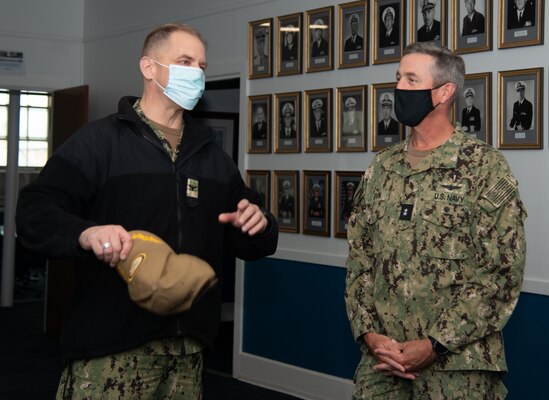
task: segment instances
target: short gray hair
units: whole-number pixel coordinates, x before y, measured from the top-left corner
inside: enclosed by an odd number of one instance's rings
[[[465,77],[465,64],[462,57],[455,54],[445,47],[441,47],[431,42],[416,42],[408,45],[405,49],[402,57],[411,54],[423,54],[428,55],[434,58],[434,64],[430,71],[433,78],[434,87],[450,82],[456,86],[452,101],[456,99],[462,91]]]
[[[147,35],[143,44],[142,52],[142,56],[148,56],[152,50],[169,39],[170,35],[175,32],[185,32],[199,39],[206,50],[207,46],[207,42],[197,29],[181,23],[170,23],[168,24],[162,25],[155,28]]]

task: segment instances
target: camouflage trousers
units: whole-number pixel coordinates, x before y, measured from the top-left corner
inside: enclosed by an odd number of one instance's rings
[[[154,400],[158,399],[187,400],[202,400],[202,388],[203,355],[201,351],[186,355],[182,339],[166,339],[151,342],[132,350],[108,356],[90,359],[72,361],[67,364],[63,371],[55,400],[105,400],[109,399],[126,400]]]
[[[369,399],[390,400],[504,400],[507,392],[502,382],[503,373],[491,371],[464,370],[460,371],[445,371],[428,368],[422,371],[419,377],[413,380],[409,380],[383,374],[379,372],[374,371],[373,366],[377,363],[374,357],[365,352],[355,374],[355,391],[353,395],[353,400],[365,400]]]

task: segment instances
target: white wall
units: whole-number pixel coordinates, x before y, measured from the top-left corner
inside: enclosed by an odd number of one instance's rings
[[[0,0],[0,50],[18,51],[24,53],[25,75],[12,75],[0,74],[0,87],[9,88],[52,90],[81,85],[83,81],[82,47],[84,13],[84,0],[20,0],[16,1]]]

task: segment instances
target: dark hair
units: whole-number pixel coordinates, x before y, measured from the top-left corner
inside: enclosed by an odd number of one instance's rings
[[[198,30],[194,28],[184,24],[178,23],[172,23],[168,24],[162,25],[154,29],[149,33],[145,39],[142,50],[142,56],[148,55],[152,49],[156,47],[160,44],[168,39],[172,33],[177,32],[185,32],[197,38],[201,41],[205,48],[207,48],[207,42]]]
[[[462,91],[465,74],[465,64],[461,56],[455,54],[447,48],[439,46],[432,42],[416,42],[408,45],[405,49],[402,56],[403,57],[409,54],[423,54],[428,55],[434,58],[434,65],[430,72],[432,73],[434,88],[448,82],[453,83],[456,87],[453,98],[457,98]]]

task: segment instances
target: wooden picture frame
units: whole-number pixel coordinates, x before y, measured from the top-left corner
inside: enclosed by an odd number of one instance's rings
[[[498,72],[498,107],[500,111],[498,129],[498,149],[543,149],[543,103],[543,67],[538,68],[526,69]]]
[[[248,96],[248,108],[247,113],[248,117],[247,128],[247,143],[248,153],[271,153],[271,119],[271,95]]]
[[[452,23],[453,38],[452,42],[453,46],[453,51],[457,54],[461,54],[486,51],[492,50],[492,0],[453,0],[453,13],[454,17]]]
[[[262,203],[259,205],[270,211],[271,209],[271,170],[246,170],[246,180],[247,186],[253,190],[258,193],[261,199]]]
[[[490,72],[470,74],[465,76],[465,80],[462,91],[456,99],[453,108],[454,120],[460,123],[464,131],[489,144],[492,144],[492,118],[491,114],[492,106],[492,73]]]
[[[332,152],[332,88],[327,89],[320,89],[305,91],[304,108],[304,120],[305,152]]]
[[[275,146],[275,153],[299,153],[301,150],[301,139],[302,135],[301,128],[301,92],[290,92],[275,94],[274,101],[274,106],[275,126],[274,130]]]
[[[333,69],[333,60],[334,56],[333,51],[333,30],[334,26],[333,21],[334,6],[329,6],[312,10],[306,11],[305,16],[305,37],[306,71],[307,73],[331,70]]]
[[[373,64],[378,64],[399,62],[401,58],[405,45],[405,37],[407,16],[406,15],[406,4],[405,0],[373,0],[373,28],[372,32],[373,42]]]
[[[202,111],[192,111],[191,114],[196,121],[201,125],[206,126],[212,129],[216,136],[216,140],[221,147],[227,152],[236,163],[238,163],[238,138],[239,114],[237,113],[216,112]]]
[[[335,171],[334,196],[335,205],[334,224],[334,236],[338,238],[347,238],[347,224],[352,211],[353,199],[354,194],[357,189],[364,174],[364,172],[354,171]]]
[[[382,83],[371,85],[370,130],[372,151],[377,151],[397,143],[404,139],[405,127],[396,118],[394,107],[394,90],[396,87],[396,83]]]
[[[252,79],[272,77],[272,66],[273,54],[272,45],[273,43],[272,36],[273,19],[270,18],[249,22],[248,27],[248,78]]]
[[[447,47],[447,0],[410,0],[411,18],[410,43],[416,42],[433,42],[442,47]]]
[[[295,233],[299,233],[299,183],[299,172],[296,170],[275,170],[273,181],[273,202],[272,206],[274,215],[277,219],[279,230],[280,232]]]
[[[368,61],[369,25],[368,2],[364,0],[338,5],[338,12],[339,17],[338,42],[339,47],[338,58],[338,68],[348,68],[364,66],[368,65]]]
[[[302,22],[302,13],[295,13],[293,14],[277,17],[277,26],[276,30],[277,34],[276,59],[276,75],[281,76],[298,74],[302,74],[302,39],[303,35]]]
[[[498,48],[508,48],[526,46],[539,45],[543,44],[544,36],[544,0],[499,0],[499,13]],[[519,21],[518,14],[518,8],[522,6],[522,16]]]
[[[366,104],[367,100],[366,91],[366,85],[362,86],[355,86],[339,88],[336,89],[336,152],[357,152],[366,151],[367,111]]]
[[[303,171],[303,189],[302,194],[303,204],[302,208],[303,212],[303,233],[309,235],[330,236],[330,223],[331,225],[330,207],[331,187],[330,185],[331,171]]]

